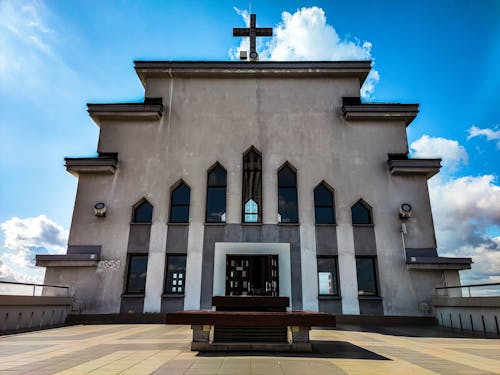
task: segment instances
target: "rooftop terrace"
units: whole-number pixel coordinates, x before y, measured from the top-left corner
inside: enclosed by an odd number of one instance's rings
[[[481,337],[435,327],[382,327],[371,329],[346,326],[333,330],[313,330],[310,335],[313,342],[313,353],[302,354],[258,353],[208,353],[190,352],[191,329],[187,326],[145,325],[79,325],[0,337],[0,374],[133,374],[236,374],[240,375],[253,374],[434,374],[500,374],[500,340]]]

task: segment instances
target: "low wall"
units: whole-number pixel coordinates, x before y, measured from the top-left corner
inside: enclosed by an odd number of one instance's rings
[[[482,333],[487,333],[500,334],[500,297],[456,297],[434,296],[432,300],[433,305],[436,311],[436,316],[441,326],[446,327]]]
[[[72,298],[68,297],[38,296],[22,296],[0,295],[0,334],[22,330],[36,329],[64,324],[67,316],[71,310]]]

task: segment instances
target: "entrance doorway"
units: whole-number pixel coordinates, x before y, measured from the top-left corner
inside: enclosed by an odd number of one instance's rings
[[[279,284],[278,255],[235,255],[227,254],[226,259],[226,282],[225,295],[230,296],[279,296]]]

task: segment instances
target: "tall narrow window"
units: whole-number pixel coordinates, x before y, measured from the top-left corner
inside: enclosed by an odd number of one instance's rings
[[[245,153],[243,157],[243,175],[242,210],[243,214],[242,221],[248,223],[261,222],[262,216],[262,161],[260,153],[253,147]]]
[[[352,224],[373,224],[372,218],[371,209],[368,204],[363,201],[364,200],[360,200],[354,204],[351,208],[352,218]]]
[[[166,280],[165,293],[177,293],[181,294],[184,293],[185,286],[186,264],[186,255],[167,255],[167,271]]]
[[[318,271],[318,283],[319,295],[338,295],[338,293],[337,261],[337,257],[317,257]]]
[[[297,189],[297,180],[295,171],[286,163],[278,172],[278,218],[281,223],[297,223],[298,221]]]
[[[190,188],[183,182],[172,191],[171,197],[170,222],[175,223],[185,223],[189,222],[189,216],[190,194]]]
[[[378,292],[376,276],[376,269],[375,262],[376,258],[372,257],[356,257],[356,264],[358,287],[358,294],[366,296],[377,296]]]
[[[226,204],[227,171],[218,163],[208,172],[207,181],[207,191],[206,214],[206,222],[225,222]]]
[[[148,255],[129,255],[128,264],[128,269],[126,287],[126,293],[135,294],[144,294],[146,281],[147,269]]]
[[[145,199],[135,207],[133,213],[133,222],[136,223],[150,223],[152,222],[152,218],[153,206]]]
[[[323,182],[315,188],[314,193],[315,217],[315,224],[335,224],[334,202],[334,198],[333,191]]]

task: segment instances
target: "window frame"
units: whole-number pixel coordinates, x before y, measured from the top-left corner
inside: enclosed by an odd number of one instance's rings
[[[132,206],[131,224],[151,224],[153,220],[153,217],[154,207],[146,198],[142,198]],[[145,203],[149,204],[151,207],[151,220],[149,221],[136,221],[136,210]]]
[[[318,297],[340,297],[341,295],[340,284],[339,274],[338,259],[338,255],[319,255],[315,258],[317,259],[316,265],[317,263],[317,275],[318,293]],[[319,260],[321,259],[333,259],[335,263],[334,272],[335,272],[336,284],[336,293],[332,294],[324,294],[320,293],[319,266]]]
[[[263,191],[262,186],[263,172],[262,153],[253,146],[251,146],[248,150],[244,152],[242,159],[242,179],[241,202],[241,224],[262,224],[263,212]],[[255,195],[249,196],[247,200],[244,193],[246,192],[245,185],[245,172],[251,172],[255,172],[260,171],[260,183],[258,187],[258,193],[260,201],[256,200],[257,197]],[[246,204],[250,199],[254,201],[257,205],[257,221],[246,221],[245,218],[246,214],[245,209]],[[260,170],[254,169],[245,169],[245,158],[253,151],[260,159]],[[247,213],[250,215],[255,215],[255,213]]]
[[[209,206],[208,201],[209,203],[209,189],[212,188],[221,189],[219,188],[224,188],[225,201],[224,204],[224,212],[227,217],[227,170],[217,161],[212,167],[208,169],[207,174],[206,192],[205,207],[205,223],[216,224],[223,224],[227,221],[222,219],[223,214],[220,215],[219,221],[209,220],[208,211]],[[210,185],[210,173],[211,173],[218,168],[221,168],[225,174],[225,180],[226,180],[224,185]]]
[[[145,295],[146,285],[147,276],[148,264],[149,257],[147,253],[130,253],[128,254],[127,255],[127,266],[124,294],[129,295]],[[129,291],[130,276],[132,260],[135,257],[145,257],[146,259],[146,277],[144,281],[144,289],[141,291]]]
[[[277,211],[279,224],[299,224],[299,214],[298,191],[298,182],[297,169],[287,161],[279,169],[278,167],[277,176]],[[295,215],[296,213],[296,221],[283,221],[283,214],[280,210],[280,203],[279,198],[281,189],[290,190],[294,190],[294,195],[296,210]],[[286,167],[294,174],[295,180],[295,185],[288,185],[280,186],[280,174]]]
[[[358,298],[376,298],[380,297],[379,283],[378,279],[378,275],[377,256],[355,256],[356,264],[356,272],[357,280],[358,288],[357,286],[358,292]],[[374,284],[375,293],[373,294],[360,294],[358,271],[357,260],[359,259],[370,259],[372,262],[372,268]]]
[[[361,198],[351,205],[351,224],[354,226],[373,226],[374,224],[372,208],[373,207],[366,202],[366,201]],[[356,223],[354,222],[353,209],[358,203],[361,205],[368,211],[369,223]]]
[[[168,253],[166,254],[165,265],[165,273],[163,290],[163,294],[166,295],[185,296],[186,278],[187,271],[186,273],[187,265],[187,254],[183,253]],[[169,257],[173,257],[171,256],[182,256],[185,258],[184,275],[183,279],[182,292],[174,292],[170,290],[169,292],[168,288],[168,276],[169,268],[168,270],[169,261]]]
[[[335,192],[333,188],[323,180],[315,187],[313,191],[314,213],[315,221],[315,225],[336,225],[335,198]],[[329,205],[317,205],[316,203],[315,194],[316,190],[321,187],[322,187],[326,189],[326,190],[330,192],[332,198],[332,202],[331,206]],[[327,208],[331,209],[332,215],[332,222],[330,223],[318,223],[317,220],[317,208]]]
[[[190,214],[191,192],[191,188],[185,181],[181,180],[172,186],[170,193],[170,202],[169,219],[168,223],[171,224],[188,224],[190,219]],[[174,204],[173,201],[173,196],[175,191],[183,185],[188,188],[189,194],[189,203],[185,204]],[[172,212],[174,207],[188,207],[188,214],[187,221],[176,221],[172,220]]]

